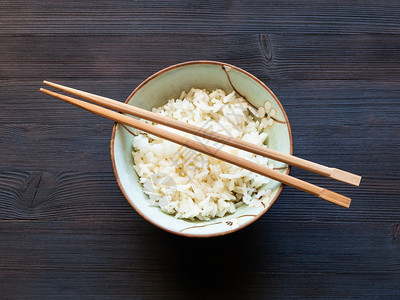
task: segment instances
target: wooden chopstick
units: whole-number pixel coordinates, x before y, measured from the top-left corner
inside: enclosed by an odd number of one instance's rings
[[[148,133],[192,149],[213,157],[238,166],[280,182],[317,196],[323,199],[347,208],[350,206],[351,199],[347,197],[296,178],[276,171],[250,161],[199,142],[171,132],[128,116],[116,112],[102,107],[79,100],[41,88],[40,91],[44,93],[74,105],[106,118],[129,126]]]
[[[224,144],[246,151],[286,163],[292,166],[298,167],[327,177],[353,185],[359,186],[362,177],[339,169],[329,167],[316,163],[288,154],[283,153],[261,146],[249,143],[239,139],[233,138],[223,134],[218,133],[193,125],[164,116],[130,105],[111,99],[93,94],[50,82],[46,81],[42,83],[94,103],[125,113],[144,119],[170,127]]]

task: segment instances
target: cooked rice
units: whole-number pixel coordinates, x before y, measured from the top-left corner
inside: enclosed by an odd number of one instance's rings
[[[160,138],[138,131],[133,142],[134,151],[132,152],[134,161],[134,168],[140,177],[140,182],[149,198],[150,205],[159,206],[163,212],[174,215],[178,218],[206,220],[232,213],[241,205],[258,206],[268,202],[271,190],[263,187],[269,182],[268,178]],[[267,121],[254,119],[252,115],[257,115],[257,111],[244,100],[233,92],[227,95],[223,90],[218,89],[210,93],[205,90],[192,88],[186,95],[184,91],[178,99],[172,99],[166,104],[158,108],[154,108],[153,112],[237,138],[262,146],[268,135],[262,129],[272,124]],[[250,153],[160,125],[154,125],[202,142],[227,152],[234,154],[262,165],[269,166],[267,158]],[[263,107],[261,114],[266,114]]]

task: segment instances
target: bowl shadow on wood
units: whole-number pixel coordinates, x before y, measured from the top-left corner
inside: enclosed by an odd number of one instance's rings
[[[233,234],[211,239],[186,239],[163,232],[157,235],[159,239],[159,246],[157,252],[157,261],[162,262],[162,266],[158,265],[154,271],[158,269],[166,270],[168,288],[174,296],[192,298],[224,297],[227,291],[237,297],[248,297],[252,295],[255,287],[262,285],[264,290],[268,290],[273,280],[266,280],[268,270],[263,269],[263,266],[269,266],[273,265],[271,252],[275,251],[269,237],[269,222],[257,222]]]

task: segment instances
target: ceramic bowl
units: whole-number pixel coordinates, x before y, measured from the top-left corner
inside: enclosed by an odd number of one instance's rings
[[[241,95],[255,107],[263,106],[267,100],[272,104],[267,118],[271,118],[273,124],[265,130],[268,134],[268,147],[281,152],[292,154],[292,137],[288,119],[280,102],[268,87],[258,79],[244,70],[229,64],[211,61],[192,61],[171,66],[160,71],[151,76],[138,86],[127,99],[126,103],[148,110],[162,105],[172,98],[178,98],[183,90],[188,91],[193,87],[204,89],[211,91],[219,87],[229,93],[234,90]],[[117,123],[113,129],[111,144],[111,155],[114,172],[119,186],[130,205],[144,218],[158,227],[175,234],[194,237],[209,237],[227,234],[243,228],[261,217],[274,203],[282,191],[283,187],[281,183],[271,180],[267,187],[273,190],[270,196],[262,200],[262,205],[255,207],[244,205],[240,206],[235,213],[208,221],[193,221],[182,219],[178,219],[161,211],[158,207],[150,206],[141,186],[138,182],[139,178],[133,167],[134,163],[132,156],[132,146],[133,136],[131,132]],[[280,172],[288,174],[290,170],[287,165],[274,161],[274,168]],[[272,109],[276,111],[271,115]]]

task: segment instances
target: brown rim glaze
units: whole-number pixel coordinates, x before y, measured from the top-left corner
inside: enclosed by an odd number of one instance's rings
[[[237,228],[225,231],[221,233],[216,233],[204,235],[199,235],[170,230],[152,221],[138,209],[133,203],[133,201],[129,201],[127,194],[119,178],[115,163],[114,145],[117,123],[114,123],[110,145],[111,160],[114,174],[119,187],[130,205],[134,208],[136,212],[149,222],[158,227],[166,231],[177,235],[201,238],[219,236],[225,235],[237,231],[246,227],[257,220],[270,209],[282,192],[285,185],[282,183],[275,197],[270,201],[269,205],[265,207],[263,211],[262,211],[252,219],[241,225]],[[139,90],[151,80],[163,73],[178,67],[195,64],[210,64],[224,66],[228,66],[248,76],[257,82],[270,93],[280,107],[285,119],[288,130],[290,142],[290,154],[293,155],[293,142],[292,133],[289,121],[285,111],[282,105],[276,96],[263,82],[253,75],[244,70],[232,65],[225,63],[215,61],[201,60],[199,61],[190,61],[177,64],[170,66],[159,71],[150,76],[137,87],[134,90],[128,97],[124,103],[128,103],[138,90]],[[286,173],[286,174],[290,174],[290,166],[289,164]]]

